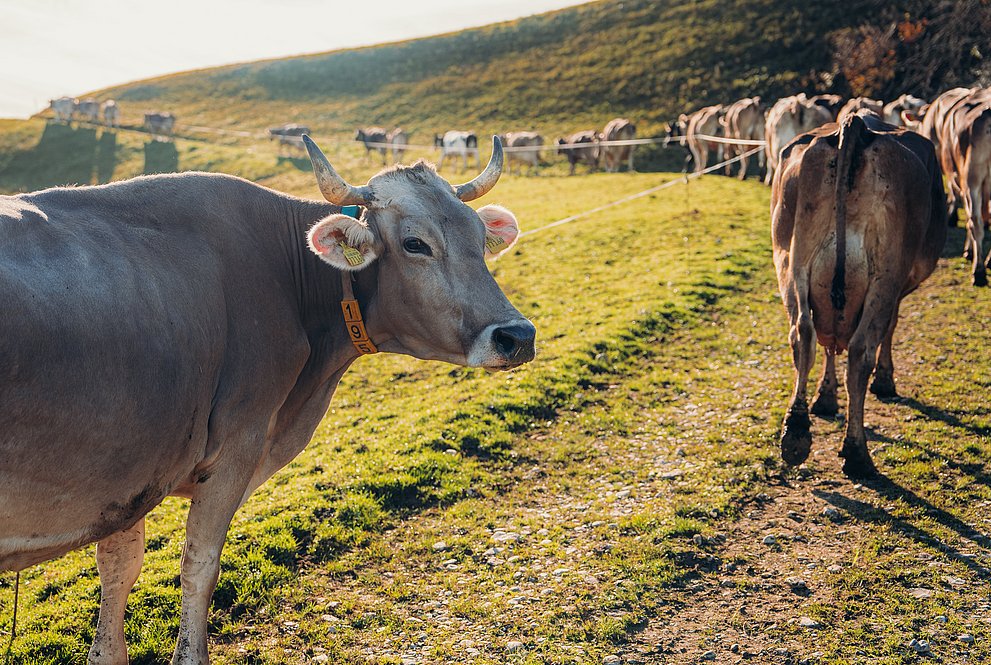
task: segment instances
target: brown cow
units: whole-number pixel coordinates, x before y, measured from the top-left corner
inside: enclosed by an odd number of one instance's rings
[[[569,175],[574,175],[576,164],[582,161],[589,166],[589,173],[593,172],[598,168],[600,151],[598,133],[594,130],[584,130],[563,138],[559,138],[557,142],[559,154],[565,154],[570,164]],[[560,147],[562,146],[573,146],[571,147]]]
[[[826,350],[825,366],[812,413],[831,416],[837,412],[835,354],[847,349],[849,353],[847,380],[848,401],[846,434],[840,456],[845,459],[843,470],[848,476],[868,476],[876,473],[866,443],[862,411],[869,377],[877,364],[872,392],[882,396],[895,396],[891,345],[901,300],[933,272],[947,234],[942,177],[932,144],[917,134],[892,127],[863,111],[838,125],[832,123],[799,137],[782,151],[780,168],[773,181],[771,206],[773,253],[779,288],[790,322],[790,339],[797,378],[781,438],[781,453],[785,462],[793,466],[807,459],[812,441],[806,392],[817,340]]]
[[[953,176],[948,179],[956,190],[957,200],[962,201],[967,220],[967,237],[964,254],[973,261],[972,278],[974,286],[988,286],[986,271],[991,262],[991,254],[983,263],[983,241],[985,225],[989,222],[989,204],[991,200],[991,90],[981,90],[968,96],[955,106],[944,125],[942,153],[949,153],[948,165],[952,167]]]
[[[765,110],[761,103],[760,97],[753,97],[739,100],[728,106],[724,117],[721,123],[727,138],[750,141],[763,141],[765,137]],[[726,156],[730,157],[745,154],[754,148],[750,145],[740,145],[728,144],[726,148]],[[749,157],[743,157],[740,161],[738,178],[743,181],[746,177]],[[758,153],[758,162],[762,173],[765,167],[766,156],[763,150]],[[727,164],[727,176],[731,172]]]
[[[767,162],[764,184],[771,185],[777,166],[781,150],[797,136],[830,122],[833,117],[828,106],[808,98],[803,92],[797,95],[779,99],[767,113],[765,135],[767,143],[765,147]]]
[[[884,102],[880,100],[876,100],[865,97],[855,97],[847,101],[840,110],[836,117],[836,122],[841,123],[848,116],[852,115],[861,110],[867,110],[881,118],[884,112]]]
[[[723,160],[724,144],[703,139],[697,135],[703,135],[719,137],[723,136],[723,128],[720,122],[726,108],[718,104],[700,109],[687,117],[685,121],[687,127],[686,131],[688,147],[692,154],[695,172],[701,172],[705,170],[710,151],[715,151],[717,163]]]
[[[362,142],[366,150],[366,160],[370,157],[370,153],[375,150],[379,151],[382,159],[382,164],[386,165],[386,157],[389,147],[388,134],[384,128],[380,127],[364,127],[356,129],[354,140]]]
[[[980,92],[980,88],[955,88],[941,94],[928,108],[918,131],[935,145],[944,172],[947,178],[947,206],[949,223],[955,227],[958,219],[958,210],[962,205],[962,193],[959,185],[953,157],[953,142],[952,137],[954,126],[953,122],[955,110],[969,98]]]
[[[633,159],[634,145],[622,145],[620,146],[601,146],[600,150],[604,168],[606,172],[618,172],[623,161],[627,162],[628,170],[632,172],[634,168]],[[624,118],[616,118],[608,122],[599,138],[603,141],[622,141],[636,139],[636,128],[630,121]]]
[[[820,94],[808,98],[808,101],[815,105],[827,110],[834,122],[844,104],[844,98],[839,95],[833,94]]]

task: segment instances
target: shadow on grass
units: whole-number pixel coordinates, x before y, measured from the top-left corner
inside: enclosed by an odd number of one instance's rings
[[[96,179],[99,184],[107,183],[111,181],[116,164],[117,133],[113,131],[103,131],[97,144],[95,159]]]
[[[962,563],[979,575],[985,578],[991,576],[991,571],[979,563],[971,556],[965,554],[943,541],[936,535],[913,523],[907,519],[896,517],[884,509],[834,491],[813,490],[814,495],[830,504],[847,512],[859,521],[888,526],[897,532],[955,561]],[[954,515],[938,507],[887,477],[882,475],[864,484],[876,492],[878,496],[888,501],[901,500],[911,507],[980,547],[984,551],[989,553],[990,538]]]
[[[34,147],[16,153],[0,173],[0,181],[5,189],[16,191],[32,191],[60,185],[89,184],[93,182],[94,171],[101,172],[100,164],[106,161],[106,156],[98,156],[97,131],[89,127],[75,127],[49,121],[46,126],[39,141]]]
[[[277,157],[278,166],[284,163],[288,163],[297,169],[304,172],[312,172],[312,166],[308,157],[304,156],[289,156],[281,155]]]
[[[179,169],[178,151],[173,141],[160,141],[152,139],[145,143],[144,150],[145,164],[143,174],[166,173],[177,172]]]

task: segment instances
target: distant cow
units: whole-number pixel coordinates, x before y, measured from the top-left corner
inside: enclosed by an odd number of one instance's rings
[[[770,185],[777,167],[781,149],[797,136],[832,121],[832,115],[827,106],[806,97],[804,93],[779,99],[767,113],[765,127],[765,138],[767,142],[765,149],[767,161],[764,183]]]
[[[599,134],[594,130],[584,130],[571,135],[565,138],[559,138],[557,142],[558,148],[558,153],[566,155],[570,165],[569,175],[574,175],[576,164],[582,162],[589,165],[591,173],[598,168],[600,151],[599,144]]]
[[[836,122],[841,123],[848,116],[852,115],[861,110],[866,110],[882,118],[884,111],[884,101],[871,99],[867,97],[856,97],[847,101],[840,110],[836,117]]]
[[[718,104],[702,108],[686,117],[687,126],[686,133],[688,146],[693,158],[695,172],[699,173],[705,170],[710,152],[715,152],[717,163],[723,161],[724,148],[725,144],[702,138],[698,135],[720,137],[724,135],[721,120],[725,111],[725,107]]]
[[[693,156],[691,151],[687,144],[687,130],[689,118],[688,114],[681,114],[677,120],[666,124],[665,133],[665,137],[669,139],[677,139],[677,141],[670,140],[669,143],[673,143],[677,142],[685,151],[685,165],[684,169],[687,173],[693,162]]]
[[[355,141],[362,141],[366,150],[366,160],[373,150],[378,150],[381,156],[383,165],[385,165],[388,146],[388,135],[385,129],[381,127],[366,127],[357,129],[354,138]]]
[[[56,122],[70,123],[75,107],[75,100],[70,97],[62,97],[50,101],[50,107],[54,113]]]
[[[435,147],[441,149],[441,158],[438,165],[438,171],[442,169],[444,164],[448,157],[454,159],[461,155],[463,162],[462,172],[467,170],[469,157],[474,156],[476,163],[476,168],[480,168],[480,163],[477,137],[473,132],[454,130],[446,132],[443,136],[435,135],[434,140]]]
[[[539,133],[527,131],[509,132],[503,136],[503,142],[506,147],[506,159],[508,172],[512,173],[514,164],[518,164],[518,173],[522,174],[523,164],[528,165],[528,173],[535,173],[539,167],[539,154],[544,144],[544,139]]]
[[[120,117],[120,110],[115,100],[105,100],[101,106],[101,112],[104,125],[111,128],[115,128],[119,127]]]
[[[281,155],[284,149],[290,154],[297,151],[301,151],[305,149],[302,138],[303,135],[311,134],[310,127],[294,123],[270,128],[268,130],[270,140],[278,140],[279,152]]]
[[[909,94],[903,94],[893,101],[885,104],[883,108],[882,118],[886,123],[896,126],[912,128],[921,122],[922,109],[928,104],[925,100]]]
[[[956,191],[954,203],[962,202],[967,220],[967,238],[965,246],[965,255],[972,260],[972,281],[975,286],[988,286],[987,270],[991,265],[991,253],[985,258],[983,252],[984,227],[991,221],[991,137],[991,88],[973,92],[952,108],[949,118],[945,121],[942,139],[942,150],[945,157],[944,166],[952,171],[948,180]]]
[[[628,171],[634,171],[633,156],[635,145],[623,145],[617,146],[601,145],[600,149],[603,166],[606,172],[618,172],[622,163],[626,160]],[[616,118],[608,122],[601,135],[602,142],[632,140],[636,138],[636,128],[630,121],[624,118]]]
[[[807,459],[812,441],[806,391],[818,341],[826,350],[824,371],[812,413],[830,416],[837,412],[835,354],[848,350],[846,434],[840,456],[845,459],[843,470],[848,476],[869,476],[876,472],[866,445],[863,415],[868,380],[877,363],[871,391],[881,396],[895,396],[891,347],[900,301],[933,272],[945,241],[946,224],[941,171],[931,142],[913,132],[895,128],[862,110],[839,125],[832,123],[800,136],[782,151],[779,169],[774,178],[771,195],[773,253],[779,288],[790,322],[790,339],[796,371],[795,387],[781,437],[781,457],[792,466]]]
[[[759,96],[740,100],[728,106],[724,117],[721,123],[724,129],[724,133],[727,138],[746,141],[763,141],[765,136],[765,111]],[[755,148],[751,145],[728,144],[726,148],[727,157],[743,155]],[[750,157],[742,157],[739,166],[739,180],[745,180]],[[762,149],[757,154],[759,166],[762,173],[765,167],[766,155]]]
[[[93,123],[98,123],[100,115],[100,106],[99,102],[93,99],[87,99],[74,102],[73,116],[78,120]]]
[[[144,114],[144,128],[157,140],[167,138],[173,136],[176,120],[176,116],[169,112],[153,112]]]
[[[391,148],[393,162],[397,163],[401,162],[408,147],[409,140],[409,136],[407,132],[401,128],[397,127],[387,134],[387,141]]]
[[[820,94],[808,98],[808,101],[827,110],[830,115],[831,119],[835,121],[840,111],[844,104],[844,97],[834,94]]]

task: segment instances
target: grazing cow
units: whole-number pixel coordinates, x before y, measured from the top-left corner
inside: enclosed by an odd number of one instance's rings
[[[393,161],[397,163],[401,162],[405,153],[408,148],[409,140],[409,134],[401,128],[397,127],[387,134],[387,141],[391,147]]]
[[[973,261],[972,281],[975,286],[987,286],[987,268],[991,267],[991,253],[985,260],[983,254],[983,242],[985,226],[991,221],[991,88],[971,93],[953,108],[950,118],[944,123],[942,151],[950,154],[944,164],[952,169],[952,176],[948,178],[952,189],[956,189],[954,204],[958,201],[962,202],[967,221],[967,237],[964,254]]]
[[[718,137],[723,135],[723,129],[721,121],[725,111],[725,107],[721,105],[713,105],[701,109],[688,116],[686,133],[688,145],[694,161],[695,172],[701,172],[705,170],[710,151],[715,151],[717,163],[723,161],[725,143],[709,141],[698,136],[702,135]]]
[[[630,145],[610,146],[601,144],[600,148],[603,167],[606,172],[618,172],[622,163],[627,162],[628,171],[634,171],[633,155],[635,146]],[[601,141],[624,141],[636,139],[636,128],[630,121],[624,118],[615,118],[607,123],[601,135]]]
[[[670,141],[669,144],[677,142],[682,147],[685,152],[684,164],[684,171],[688,172],[693,163],[693,156],[692,152],[687,144],[687,132],[688,124],[690,117],[686,114],[681,114],[677,120],[670,123],[666,123],[665,130],[665,137],[669,139],[677,139],[677,141]]]
[[[101,111],[105,127],[114,128],[119,127],[120,119],[120,110],[118,105],[115,100],[107,100],[101,104]]]
[[[871,391],[881,396],[895,396],[891,347],[900,301],[933,272],[945,241],[946,225],[941,172],[932,144],[917,134],[887,125],[866,111],[847,117],[841,125],[832,123],[797,138],[783,150],[771,194],[773,256],[780,291],[790,322],[789,338],[796,368],[796,383],[781,438],[781,456],[790,466],[802,463],[809,454],[812,440],[805,387],[814,362],[817,341],[825,348],[825,367],[812,413],[831,416],[837,412],[835,354],[848,350],[846,434],[840,456],[844,458],[844,473],[855,478],[876,473],[866,443],[862,412],[869,378],[877,363]]]
[[[844,98],[839,95],[833,94],[820,94],[809,98],[808,101],[827,110],[830,115],[831,120],[835,121],[840,111],[844,104]]]
[[[557,139],[558,153],[566,155],[570,166],[569,175],[574,175],[577,163],[583,162],[589,166],[589,173],[593,172],[598,168],[600,151],[598,133],[594,130],[583,130],[567,137]]]
[[[378,350],[491,370],[508,370],[533,359],[535,327],[511,305],[485,266],[486,251],[504,251],[518,236],[517,220],[509,210],[491,204],[476,211],[465,204],[492,189],[502,169],[502,151],[497,139],[486,170],[467,184],[452,186],[424,162],[383,171],[361,187],[344,182],[313,142],[304,138],[325,203],[295,198],[232,176],[201,173],[154,175],[97,187],[63,188],[0,198],[0,297],[4,310],[0,394],[0,570],[21,570],[95,541],[102,601],[89,663],[127,663],[124,617],[127,596],[140,571],[144,549],[144,516],[168,495],[190,498],[181,568],[182,602],[173,665],[207,665],[207,616],[220,569],[221,553],[232,516],[253,491],[302,451],[320,422],[342,375],[358,356]],[[339,206],[364,206],[358,220]]]
[[[71,121],[75,106],[75,100],[70,97],[61,97],[50,101],[50,107],[54,113],[56,122],[67,123]]]
[[[100,116],[100,106],[99,102],[93,99],[87,99],[80,101],[74,101],[73,115],[77,120],[92,123],[98,123]]]
[[[388,149],[388,135],[385,129],[380,127],[367,127],[357,129],[353,140],[362,142],[366,150],[366,160],[373,150],[378,150],[381,156],[383,165],[386,165],[386,157]]]
[[[924,107],[928,104],[925,100],[909,94],[904,94],[883,106],[882,118],[885,122],[894,126],[913,128],[920,124]]]
[[[279,152],[280,156],[285,149],[291,155],[295,152],[304,149],[302,137],[311,133],[310,128],[299,124],[291,123],[276,127],[268,128],[268,132],[270,140],[278,140]]]
[[[176,117],[170,112],[153,112],[144,114],[144,128],[157,140],[165,140],[173,135],[175,126]]]
[[[847,101],[836,116],[836,122],[841,124],[847,116],[855,114],[858,110],[866,110],[880,117],[883,117],[884,109],[884,102],[880,100],[875,100],[865,97],[855,97]]]
[[[740,100],[728,106],[724,117],[721,122],[726,138],[749,141],[763,141],[765,137],[765,112],[759,96]],[[743,155],[752,150],[754,146],[729,144],[726,148],[727,157]],[[749,157],[743,157],[740,161],[738,178],[743,181],[747,173]],[[765,167],[765,153],[762,149],[757,155],[760,169],[762,174]],[[727,165],[727,175],[729,175],[729,165]]]
[[[507,170],[512,173],[514,163],[518,165],[518,173],[522,174],[523,164],[527,165],[529,174],[535,173],[539,167],[539,154],[544,144],[543,136],[535,132],[524,131],[520,132],[510,132],[501,137],[506,148]]]
[[[826,105],[807,98],[804,92],[800,94],[780,99],[773,105],[767,114],[765,128],[765,136],[767,143],[765,150],[767,160],[766,165],[765,184],[770,185],[777,167],[781,149],[798,135],[807,132],[832,121],[832,116]]]
[[[447,158],[451,157],[453,161],[456,157],[461,156],[463,160],[463,172],[467,170],[469,157],[474,156],[477,169],[480,165],[477,135],[466,131],[452,130],[447,132],[442,136],[435,134],[434,145],[441,150],[441,157],[438,167],[438,171],[442,169]]]

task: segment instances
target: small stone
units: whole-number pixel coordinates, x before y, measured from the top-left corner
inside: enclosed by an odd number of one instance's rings
[[[704,546],[705,542],[705,538],[700,534],[695,534],[692,538],[693,542],[696,546],[700,547]]]
[[[935,618],[935,622],[938,623],[944,624],[948,623],[948,617],[944,615],[940,615],[936,617]]]
[[[616,499],[619,500],[627,498],[631,496],[631,490],[622,490],[616,494]]]
[[[622,662],[620,656],[616,655],[608,655],[603,658],[603,665],[617,665]]]
[[[444,551],[448,549],[448,544],[443,541],[436,541],[432,546],[433,551],[440,552]]]
[[[827,569],[828,572],[833,573],[839,573],[843,571],[843,567],[841,565],[837,564],[831,564]]]
[[[505,649],[507,653],[517,653],[522,652],[524,646],[522,642],[518,641],[511,641],[506,644]]]
[[[770,534],[763,538],[762,542],[764,545],[771,546],[777,543],[777,539],[774,535]]]
[[[908,590],[910,595],[915,598],[920,600],[927,599],[931,598],[933,592],[929,589],[925,588],[912,588]]]
[[[957,638],[962,642],[969,644],[974,644],[975,639],[972,635],[964,633],[966,634],[962,634]]]
[[[730,646],[730,651],[733,653],[739,653],[741,648],[739,644],[735,643]]]
[[[712,661],[716,660],[716,653],[710,650],[702,654],[700,658],[701,661]]]
[[[908,646],[917,653],[922,654],[930,652],[930,646],[928,641],[924,640],[918,640],[914,638],[909,642]]]
[[[805,628],[813,629],[817,629],[821,627],[820,623],[807,616],[803,616],[798,620],[799,625]]]
[[[325,654],[318,654],[311,659],[311,662],[318,663],[325,663],[329,661],[329,657]]]
[[[822,510],[822,515],[828,519],[834,522],[838,522],[842,520],[842,517],[839,511],[835,508],[831,506],[827,506]]]

